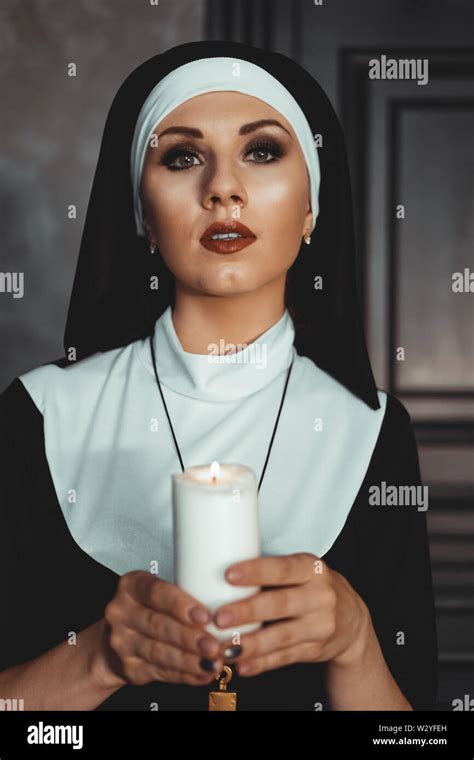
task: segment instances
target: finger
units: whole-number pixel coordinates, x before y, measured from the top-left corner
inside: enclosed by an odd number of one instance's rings
[[[203,673],[198,676],[180,671],[151,664],[147,661],[137,656],[127,658],[126,677],[128,681],[136,685],[144,685],[149,683],[153,680],[162,682],[177,683],[184,683],[190,685],[203,685],[211,683],[215,678],[215,673]]]
[[[309,553],[296,553],[289,555],[260,557],[236,563],[228,567],[226,571],[226,580],[237,585],[259,585],[264,586],[301,584],[310,580],[315,575],[315,562],[323,562],[314,555]],[[242,576],[238,579],[232,580],[231,570],[238,571]]]
[[[168,614],[182,623],[195,626],[201,626],[210,621],[211,615],[205,606],[196,599],[175,585],[164,581],[147,572],[137,570],[137,573],[129,573],[125,585],[125,590],[130,590],[132,597],[143,605]],[[197,609],[202,615],[201,621],[194,616]]]
[[[319,642],[305,642],[298,645],[276,650],[275,651],[256,658],[240,661],[236,664],[236,668],[239,675],[244,676],[253,676],[263,672],[291,664],[302,662],[317,662],[323,650],[323,644]]]
[[[149,638],[140,634],[132,634],[134,641],[130,645],[138,656],[152,665],[157,666],[166,670],[175,670],[182,674],[190,674],[196,676],[208,675],[210,673],[215,675],[223,669],[223,659],[220,655],[212,661],[213,665],[212,670],[204,670],[201,665],[202,656],[186,652],[174,646],[163,641]]]
[[[323,605],[323,600],[318,601],[318,597],[313,586],[304,585],[265,590],[246,598],[220,607],[216,612],[214,617],[217,625],[222,628],[232,627],[238,630],[238,626],[246,623],[267,621],[300,616],[304,615]]]
[[[199,628],[192,627],[188,623],[184,624],[164,613],[156,611],[150,607],[144,607],[136,601],[133,611],[125,625],[130,628],[151,639],[159,640],[172,645],[186,652],[208,658],[212,658],[218,655],[220,650],[220,643],[215,637]]]
[[[312,643],[325,642],[334,633],[334,624],[330,617],[324,617],[316,613],[266,626],[253,633],[244,635],[240,640],[241,652],[238,661],[257,658],[277,650],[295,646],[304,642]],[[232,645],[225,641],[220,647],[225,659],[225,650]]]
[[[178,683],[184,683],[188,685],[204,685],[209,684],[217,678],[215,673],[203,673],[199,676],[195,676],[190,674],[182,674],[178,671],[165,670],[163,675],[167,682]]]

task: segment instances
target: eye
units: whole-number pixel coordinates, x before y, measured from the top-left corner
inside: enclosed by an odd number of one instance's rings
[[[164,165],[171,171],[179,171],[188,169],[193,166],[200,165],[199,156],[195,149],[190,146],[175,146],[166,152],[161,158],[160,163]],[[255,154],[260,156],[256,158],[250,162],[263,164],[274,162],[283,156],[284,152],[282,148],[277,142],[269,141],[258,141],[251,144],[245,152],[245,156]],[[272,156],[268,160],[268,155]]]
[[[169,170],[174,171],[184,170],[199,164],[199,161],[195,162],[191,159],[198,159],[199,157],[196,151],[189,147],[174,147],[165,153],[161,159],[161,163],[166,166]],[[186,159],[182,164],[178,163],[181,159]]]
[[[256,159],[252,162],[259,163],[270,163],[275,161],[282,157],[283,151],[281,147],[278,143],[270,141],[260,141],[252,144],[247,150],[245,155],[256,154],[265,154],[274,156],[268,160],[267,158],[260,159]]]

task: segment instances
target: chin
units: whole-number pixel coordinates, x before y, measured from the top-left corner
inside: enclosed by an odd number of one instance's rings
[[[225,285],[219,286],[217,285],[213,287],[211,286],[204,288],[201,286],[200,290],[205,294],[218,297],[229,297],[237,295],[248,292],[254,288],[246,287],[239,287],[235,285]]]
[[[255,283],[242,280],[229,279],[216,281],[212,281],[212,277],[203,281],[202,277],[199,283],[190,284],[194,289],[208,295],[226,297],[247,293],[257,289]]]

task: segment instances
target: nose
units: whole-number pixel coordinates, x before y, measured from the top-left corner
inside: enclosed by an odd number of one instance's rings
[[[213,163],[209,163],[204,177],[203,200],[203,206],[208,210],[212,210],[217,203],[223,206],[226,210],[235,206],[244,207],[247,203],[247,192],[239,173],[238,168],[234,166],[230,160],[220,161],[216,161]]]

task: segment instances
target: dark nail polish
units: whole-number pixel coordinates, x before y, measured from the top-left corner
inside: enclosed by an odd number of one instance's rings
[[[198,647],[201,655],[210,659],[217,654],[218,648],[215,641],[204,636],[199,638],[197,642]]]
[[[207,672],[211,672],[215,670],[216,666],[216,662],[215,661],[204,658],[203,657],[200,661],[200,665],[201,669]]]
[[[231,659],[235,658],[241,655],[242,651],[242,646],[238,645],[234,645],[236,646],[229,647],[225,649],[224,654],[226,658]]]

